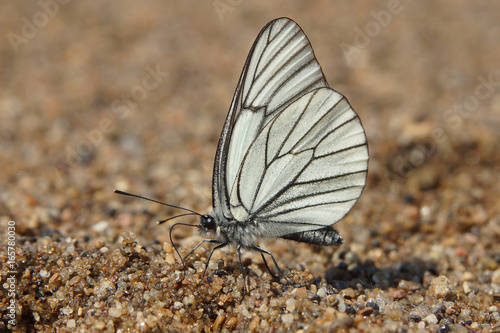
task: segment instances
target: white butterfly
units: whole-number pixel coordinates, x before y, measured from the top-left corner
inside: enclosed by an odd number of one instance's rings
[[[343,239],[331,226],[345,216],[358,199],[365,185],[368,163],[367,141],[362,124],[344,96],[329,87],[309,41],[299,26],[289,18],[279,18],[268,23],[259,34],[250,51],[244,67],[221,134],[215,159],[213,178],[213,212],[201,216],[198,228],[204,232],[215,232],[215,239],[201,241],[186,257],[192,253],[204,242],[219,243],[212,250],[207,260],[207,266],[214,250],[230,245],[236,246],[239,258],[242,248],[258,250],[264,259],[263,253],[269,254],[277,267],[273,254],[255,245],[257,239],[279,237],[318,245],[339,245]]]
[[[245,64],[222,131],[215,159],[213,179],[213,211],[201,218],[199,226],[202,231],[215,231],[216,239],[207,241],[219,243],[218,248],[231,244],[236,246],[239,252],[242,247],[269,253],[256,245],[256,239],[277,237],[321,245],[339,245],[343,238],[330,226],[345,216],[358,199],[365,185],[368,162],[368,152],[366,136],[359,118],[343,95],[329,88],[309,41],[299,26],[289,18],[279,18],[268,23],[259,34],[250,51]]]

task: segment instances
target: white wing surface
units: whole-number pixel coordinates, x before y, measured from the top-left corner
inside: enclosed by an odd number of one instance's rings
[[[358,117],[344,97],[330,88],[321,88],[304,95],[281,112],[264,127],[250,147],[244,159],[230,198],[230,206],[236,220],[241,221],[253,220],[265,224],[266,237],[277,237],[292,233],[312,230],[331,225],[344,217],[358,199],[365,185],[368,159],[368,150],[364,130]]]
[[[327,83],[309,41],[299,26],[293,21],[287,18],[279,18],[268,23],[259,34],[250,51],[246,61],[220,138],[214,165],[213,186],[213,205],[215,211],[221,211],[226,219],[231,220],[235,217],[229,203],[230,192],[234,187],[238,173],[244,157],[250,146],[262,130],[266,123],[290,104],[308,92],[321,87],[327,87]]]

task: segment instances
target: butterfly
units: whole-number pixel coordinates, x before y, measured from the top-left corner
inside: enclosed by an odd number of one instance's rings
[[[365,185],[369,158],[367,140],[361,121],[344,96],[329,87],[309,41],[300,27],[290,18],[278,18],[268,23],[258,35],[248,55],[220,136],[214,164],[212,193],[213,197],[213,211],[205,215],[185,209],[201,217],[197,226],[202,233],[214,233],[216,238],[203,240],[189,252],[185,259],[205,242],[216,243],[208,257],[202,279],[214,251],[230,245],[235,246],[241,263],[241,249],[258,250],[269,270],[264,254],[270,255],[281,276],[284,277],[273,255],[257,245],[257,240],[264,238],[279,238],[320,245],[340,245],[343,239],[332,226],[346,215],[358,199]]]

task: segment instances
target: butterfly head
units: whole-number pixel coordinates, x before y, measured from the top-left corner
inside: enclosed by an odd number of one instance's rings
[[[201,231],[207,233],[211,231],[215,231],[217,226],[217,224],[214,217],[213,217],[209,215],[201,215],[198,227]]]

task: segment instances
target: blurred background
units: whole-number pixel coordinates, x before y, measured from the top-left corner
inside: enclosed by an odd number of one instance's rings
[[[121,189],[205,213],[211,210],[212,167],[218,140],[243,64],[257,33],[271,20],[285,15],[296,21],[308,36],[330,86],[346,96],[364,124],[371,153],[367,185],[358,203],[343,221],[336,224],[346,243],[339,248],[320,248],[281,241],[265,241],[264,247],[274,253],[283,267],[307,272],[328,282],[343,280],[346,284],[366,273],[369,286],[396,287],[401,279],[429,286],[427,278],[445,274],[456,286],[467,280],[485,301],[484,309],[493,304],[489,295],[500,292],[500,224],[498,198],[500,194],[500,20],[500,3],[483,1],[291,1],[206,0],[202,1],[87,1],[41,0],[3,2],[0,18],[0,227],[6,231],[9,220],[15,221],[18,251],[38,264],[38,251],[51,253],[45,244],[57,238],[75,246],[63,254],[68,266],[82,250],[120,247],[123,231],[136,233],[135,240],[147,248],[168,242],[168,226],[155,226],[154,222],[181,212],[170,208],[113,194],[113,189]],[[175,237],[184,254],[202,238],[192,228],[178,228]],[[230,250],[214,257],[236,262],[237,256]],[[261,262],[259,255],[245,252],[245,258]],[[184,218],[183,222],[197,223],[196,219]]]
[[[212,168],[219,135],[249,49],[260,30],[272,19],[286,15],[296,21],[308,36],[330,86],[346,96],[363,121],[369,144],[370,162],[367,187],[351,213],[337,225],[347,244],[343,248],[383,266],[385,261],[439,256],[446,247],[455,255],[465,254],[488,259],[490,271],[498,268],[500,169],[500,39],[499,3],[482,1],[273,1],[214,0],[198,1],[72,1],[42,0],[3,2],[1,14],[0,75],[0,220],[2,227],[14,219],[18,236],[35,237],[55,233],[80,240],[84,249],[98,241],[116,244],[122,231],[133,231],[143,244],[168,241],[168,228],[155,226],[154,221],[176,214],[175,210],[140,200],[133,200],[113,194],[114,188],[132,192],[204,213],[210,211]],[[308,246],[279,242],[266,245],[278,253],[285,267],[294,268],[306,267],[315,275],[323,276],[335,249],[313,250],[328,259],[315,263],[307,263]],[[200,238],[181,241],[193,231],[188,228],[177,233],[182,248],[188,248]],[[457,263],[445,258],[436,269],[441,273]],[[371,251],[381,245],[385,252]]]

